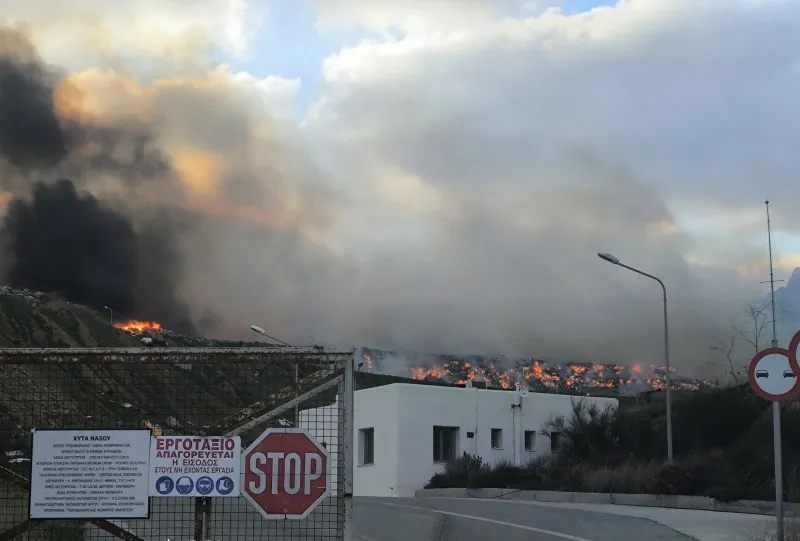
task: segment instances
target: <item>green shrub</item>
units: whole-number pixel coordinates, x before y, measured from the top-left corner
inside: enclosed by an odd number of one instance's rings
[[[491,466],[487,466],[472,474],[467,485],[468,488],[489,488],[526,489],[538,489],[541,485],[541,478],[535,465],[517,466],[505,460]]]
[[[465,452],[460,456],[446,465],[443,472],[435,474],[424,488],[442,488],[465,487],[470,486],[470,478],[476,474],[483,472],[488,468],[481,457],[469,454]]]
[[[721,480],[730,478],[726,471],[725,462],[718,457],[703,455],[698,453],[683,458],[670,465],[666,463],[660,467],[652,484],[651,492],[658,494],[671,495],[706,495],[707,491],[718,485]]]
[[[659,472],[661,465],[656,462],[630,462],[616,467],[602,467],[593,469],[585,467],[578,470],[579,478],[572,489],[583,492],[606,493],[651,493],[653,489],[653,483]]]

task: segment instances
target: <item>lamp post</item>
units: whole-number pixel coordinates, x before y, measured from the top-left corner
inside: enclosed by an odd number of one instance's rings
[[[268,338],[273,341],[278,343],[284,346],[291,347],[288,343],[271,336],[261,327],[256,325],[251,325],[250,328],[251,330]]]
[[[667,459],[670,465],[673,461],[672,409],[671,392],[671,379],[669,349],[669,338],[666,287],[662,280],[655,276],[621,263],[619,259],[608,253],[598,253],[597,255],[605,261],[617,266],[622,267],[656,281],[660,284],[663,294],[664,336],[664,343],[666,375],[666,413],[667,443]]]
[[[257,333],[283,345],[288,347],[292,347],[288,343],[271,336],[261,327],[256,325],[251,325],[250,328],[252,331]],[[299,363],[292,363],[294,371],[294,380],[296,386],[299,379]],[[295,426],[299,426],[299,405],[296,404],[294,408],[294,422]],[[296,398],[300,395],[296,394]]]
[[[104,306],[104,309],[108,311],[110,315],[110,322],[113,326],[113,310],[107,306]]]

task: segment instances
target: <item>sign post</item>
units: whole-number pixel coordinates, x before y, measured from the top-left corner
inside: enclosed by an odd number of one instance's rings
[[[304,519],[330,494],[331,482],[328,472],[329,455],[327,450],[313,437],[301,428],[272,428],[266,430],[246,450],[243,455],[244,482],[242,488],[243,495],[267,520]]]
[[[780,402],[792,399],[800,393],[800,369],[797,362],[795,344],[795,353],[779,347],[770,347],[760,352],[752,359],[748,368],[748,378],[750,386],[756,395],[772,403],[773,411],[773,433],[774,445],[776,525],[777,541],[783,541],[783,505],[782,448]],[[792,342],[800,342],[800,332]]]

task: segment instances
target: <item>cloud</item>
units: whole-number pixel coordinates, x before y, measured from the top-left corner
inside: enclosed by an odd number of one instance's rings
[[[58,78],[55,95],[59,120],[93,128],[54,171],[81,177],[81,185],[142,221],[150,205],[171,206],[182,225],[177,232],[183,272],[178,289],[198,321],[210,310],[219,316],[218,333],[242,337],[252,323],[291,343],[316,342],[466,353],[501,353],[576,360],[649,363],[661,361],[661,296],[658,284],[597,259],[596,251],[610,251],[631,265],[663,278],[668,288],[675,364],[687,371],[706,362],[711,338],[726,329],[731,315],[759,290],[750,274],[763,267],[763,231],[754,227],[766,191],[773,197],[775,226],[791,232],[798,198],[793,143],[800,125],[793,103],[798,91],[798,8],[789,2],[634,0],[568,17],[556,9],[524,12],[525,2],[414,2],[401,12],[388,3],[317,1],[320,26],[360,26],[385,34],[336,52],[323,65],[324,82],[306,118],[298,125],[290,112],[302,81],[239,73],[211,61],[208,48],[242,51],[222,24],[227,3],[199,2],[194,9],[195,25],[155,28],[150,47],[123,31],[93,56],[75,34],[63,34],[75,45],[68,74]],[[118,164],[143,156],[131,139],[141,141],[168,166],[140,178]],[[58,25],[37,11],[29,31],[48,59],[58,59],[47,24]],[[118,169],[87,170],[85,163],[109,163],[110,155]],[[121,140],[98,137],[113,126],[128,135]],[[99,28],[117,25],[117,15],[108,15]],[[126,50],[142,54],[129,62]]]
[[[213,47],[236,57],[246,57],[249,46],[268,16],[266,2],[241,0],[199,0],[188,3],[182,0],[134,0],[111,6],[106,2],[95,0],[77,0],[68,4],[48,2],[44,0],[10,0],[4,3],[4,23],[9,24],[21,24],[28,27],[31,39],[48,60],[75,69],[85,68],[91,65],[138,67],[165,68],[172,70],[198,69],[203,64],[197,59]]]
[[[515,3],[504,0],[407,0],[401,4],[390,0],[314,0],[318,16],[318,24],[322,29],[361,27],[382,33],[397,30],[408,32],[439,32],[468,25],[472,27],[498,15],[502,6]]]
[[[528,18],[498,18],[437,33],[404,24],[404,16],[383,9],[381,26],[407,28],[405,37],[364,42],[327,58],[325,91],[311,114],[310,129],[337,136],[337,144],[359,150],[375,186],[401,185],[394,171],[417,180],[418,200],[447,202],[435,221],[429,221],[429,213],[406,205],[406,229],[425,224],[427,235],[418,234],[415,246],[399,256],[394,234],[403,228],[397,217],[385,228],[380,213],[398,206],[394,196],[367,211],[374,247],[383,239],[383,256],[394,262],[383,271],[388,292],[374,307],[371,332],[393,342],[393,335],[450,348],[459,341],[548,355],[566,354],[632,357],[658,351],[658,285],[601,263],[593,253],[606,250],[666,280],[672,296],[671,309],[682,364],[696,364],[704,354],[706,335],[718,333],[732,307],[755,288],[738,277],[735,268],[757,261],[763,274],[763,222],[718,224],[721,229],[706,238],[684,228],[686,218],[761,213],[764,192],[781,195],[773,204],[775,226],[793,228],[790,212],[798,202],[797,167],[790,145],[800,134],[792,100],[799,89],[796,27],[800,10],[789,2],[674,2],[633,0],[573,16],[552,9]],[[374,5],[348,17],[368,25],[379,18]],[[727,258],[699,257],[714,252],[727,235],[734,235]]]

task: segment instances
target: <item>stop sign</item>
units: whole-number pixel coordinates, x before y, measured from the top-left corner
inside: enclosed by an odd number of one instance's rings
[[[243,453],[244,480],[242,493],[266,519],[304,519],[330,494],[330,478],[328,474],[328,451],[304,430],[299,428],[271,428],[263,432]]]

